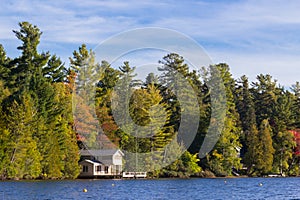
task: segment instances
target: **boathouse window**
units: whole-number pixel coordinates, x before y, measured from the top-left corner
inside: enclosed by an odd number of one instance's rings
[[[101,164],[100,166],[96,166],[96,171],[99,172],[101,171]]]
[[[105,167],[105,173],[108,173],[108,168],[110,167],[106,166]]]
[[[84,172],[88,172],[88,166],[84,165],[83,168],[82,172],[83,171]]]

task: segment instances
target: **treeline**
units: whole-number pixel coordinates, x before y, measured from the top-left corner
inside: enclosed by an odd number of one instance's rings
[[[140,156],[126,157],[130,164],[136,162],[138,166],[125,165],[125,170],[138,170],[139,165],[152,171],[149,175],[158,176],[174,176],[184,177],[193,175],[200,176],[214,175],[219,176],[228,176],[236,173],[252,176],[262,176],[268,174],[278,174],[294,176],[299,175],[299,169],[300,159],[295,136],[291,131],[297,131],[300,127],[300,85],[298,81],[291,88],[287,89],[280,85],[269,75],[258,74],[256,81],[249,83],[248,78],[244,76],[234,80],[227,64],[219,64],[196,71],[190,70],[188,65],[180,55],[171,52],[160,60],[159,75],[149,74],[144,81],[136,79],[135,67],[131,67],[127,61],[117,69],[103,61],[100,66],[94,63],[94,59],[90,59],[92,62],[81,68],[77,66],[77,74],[85,73],[85,77],[96,77],[86,72],[92,72],[100,70],[101,74],[97,80],[95,106],[97,118],[102,129],[113,143],[125,151],[141,153],[162,152],[150,158]],[[208,133],[209,129],[221,133],[217,142],[212,151],[208,152],[200,162],[195,156],[199,151],[206,137],[212,137]],[[173,149],[188,149],[181,157],[171,164],[161,170],[153,170],[162,157],[173,158],[182,152]],[[88,53],[84,44],[75,55],[71,63],[82,63],[85,59],[94,57],[92,50]],[[193,141],[189,141],[195,126],[194,118],[198,119],[197,129]],[[86,141],[92,146],[97,142],[95,138],[85,137]],[[177,146],[170,145],[175,137],[177,138]],[[225,99],[218,90],[224,90]],[[80,78],[82,83],[90,79]],[[214,124],[222,122],[224,127]],[[225,108],[224,113],[219,109]],[[214,79],[220,78],[222,82]],[[214,92],[209,87],[214,87]],[[218,101],[211,99],[216,97]],[[90,124],[90,130],[94,126]],[[211,111],[215,109],[215,114]]]
[[[235,81],[227,64],[220,64],[203,68],[198,71],[191,71],[181,55],[171,53],[162,58],[159,62],[161,66],[157,69],[162,73],[159,75],[149,74],[144,81],[136,79],[135,67],[131,67],[128,62],[116,69],[103,61],[101,65],[101,76],[97,82],[96,93],[96,113],[102,129],[109,138],[120,148],[129,152],[147,153],[152,151],[161,152],[158,158],[153,157],[149,160],[144,157],[127,158],[131,163],[136,162],[151,169],[155,168],[153,161],[160,160],[160,156],[166,156],[166,149],[168,150],[167,158],[177,157],[178,153],[170,149],[189,148],[181,157],[170,165],[160,170],[152,170],[153,176],[178,176],[182,177],[194,175],[203,176],[214,174],[218,176],[226,176],[231,175],[235,172],[251,176],[262,176],[270,173],[294,176],[299,175],[300,152],[296,152],[296,139],[291,131],[300,129],[299,107],[300,89],[299,81],[287,90],[269,75],[260,74],[253,83],[249,83],[248,79],[245,75]],[[212,125],[216,132],[221,131],[220,137],[213,150],[207,153],[200,163],[195,155],[199,152],[205,138],[212,136],[207,134]],[[194,127],[193,122],[195,118],[199,119],[195,137],[190,146],[184,146],[188,143]],[[98,66],[92,63],[81,69],[87,77],[92,77],[85,72],[94,72]],[[168,149],[167,147],[175,137],[177,137],[178,145]],[[219,98],[219,102],[212,100],[212,90],[209,86],[214,87],[215,98]],[[223,122],[222,130],[217,130],[222,126],[213,126],[217,122]],[[221,88],[227,98],[222,99],[222,94],[218,95]],[[224,114],[218,113],[220,108],[225,108]],[[193,95],[196,95],[196,100],[199,107],[195,106],[195,101]],[[212,105],[212,102],[227,105]],[[185,106],[183,110],[181,101],[184,101]],[[213,107],[217,110],[213,115],[212,111]],[[218,82],[215,78],[220,78],[222,83]],[[89,144],[94,143],[87,137]],[[219,84],[223,84],[223,87],[215,87]],[[81,46],[81,51],[87,47]],[[194,93],[186,92],[192,89]],[[126,166],[128,171],[132,166]],[[93,51],[89,54],[93,58]],[[78,67],[78,74],[82,73]],[[191,120],[185,124],[184,120]]]
[[[2,45],[0,45],[0,113],[0,176],[2,179],[41,178],[74,178],[78,176],[80,169],[78,165],[79,156],[76,136],[73,127],[74,123],[72,113],[72,77],[70,71],[66,69],[63,63],[56,55],[52,55],[48,52],[38,53],[38,45],[40,41],[41,32],[37,27],[26,22],[20,23],[20,30],[13,31],[22,44],[17,48],[21,52],[19,57],[13,58],[8,58]]]
[[[188,119],[199,118],[199,124],[195,139],[189,147],[187,152],[181,158],[162,170],[155,171],[154,176],[188,176],[193,175],[202,176],[211,175],[211,172],[217,176],[226,176],[231,175],[235,172],[250,176],[262,176],[268,174],[278,174],[294,176],[299,175],[299,168],[300,158],[296,148],[296,139],[291,131],[300,129],[299,113],[300,105],[300,86],[299,81],[288,90],[281,86],[269,75],[260,74],[253,83],[249,83],[248,79],[245,75],[236,80],[232,76],[228,65],[220,64],[197,71],[190,71],[188,66],[180,55],[172,53],[167,55],[160,61],[161,66],[158,70],[162,72],[161,76],[148,75],[145,81],[135,80],[135,69],[126,62],[118,70],[107,66],[104,71],[103,76],[98,83],[97,94],[97,102],[98,116],[103,129],[110,139],[126,151],[139,152],[150,152],[165,147],[175,137],[179,135],[183,138],[193,130],[184,129],[185,132],[180,132],[180,126],[182,122],[182,111],[180,99],[176,98],[179,93],[183,93],[186,88],[180,79],[174,75],[174,71],[179,72],[192,87],[196,94],[199,106],[198,110],[194,110],[195,106],[189,102],[191,97],[187,96],[180,98],[185,98]],[[212,105],[210,85],[214,78],[213,74],[216,68],[223,83],[226,96],[226,108],[224,122],[220,137],[213,150],[209,153],[199,162],[192,156],[199,152],[204,139],[207,135],[208,129],[217,118],[223,114],[212,116],[212,106],[218,107],[218,105]],[[151,123],[150,129],[141,134],[151,135],[152,127],[161,127],[162,108],[166,109],[167,116],[162,129],[158,130],[150,139],[138,138],[126,133],[133,133],[136,128],[128,126],[125,133],[115,123],[112,116],[111,103],[112,95],[114,90],[125,91],[130,91],[130,85],[135,87],[131,97],[117,93],[120,98],[116,102],[130,102],[129,106],[130,116],[134,122],[141,125]],[[126,115],[119,110],[120,117],[124,120],[124,126],[128,125]],[[196,162],[200,168],[194,167]],[[184,165],[184,160],[190,164]],[[167,89],[173,87],[178,90]]]
[[[296,145],[295,136],[289,131],[300,129],[300,86],[298,82],[288,90],[281,86],[269,75],[258,75],[256,81],[249,83],[246,75],[236,80],[232,77],[228,64],[220,64],[192,71],[182,57],[173,52],[160,59],[159,76],[151,73],[143,80],[138,80],[134,68],[127,61],[117,69],[104,61],[97,63],[93,52],[83,45],[70,57],[70,65],[67,69],[58,57],[47,52],[38,53],[41,31],[35,26],[23,21],[19,31],[13,31],[22,44],[19,48],[21,55],[13,59],[7,56],[2,46],[0,46],[0,172],[1,178],[75,178],[79,173],[79,148],[104,148],[116,146],[128,152],[142,154],[156,152],[152,157],[142,157],[127,155],[124,170],[128,171],[148,168],[153,177],[173,177],[206,176],[212,174],[219,176],[228,176],[235,172],[242,173],[252,176],[260,176],[271,173],[290,175],[299,175],[300,156],[295,153]],[[209,130],[221,133],[215,147],[200,160],[196,156],[205,138],[210,137]],[[211,86],[218,84],[222,88],[226,98],[213,93]],[[159,160],[170,164],[161,169]],[[223,82],[214,81],[216,72]],[[103,143],[103,133],[111,142]],[[216,95],[221,105],[214,105]],[[132,163],[138,163],[133,170]],[[221,122],[223,126],[213,126]],[[223,114],[220,108],[225,108]],[[212,109],[218,109],[215,114]]]

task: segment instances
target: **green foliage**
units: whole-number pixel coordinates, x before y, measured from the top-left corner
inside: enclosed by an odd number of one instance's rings
[[[99,79],[102,72],[101,70],[103,69],[99,64],[95,62],[95,55],[93,51],[92,50],[88,50],[85,44],[83,44],[79,49],[78,51],[74,51],[73,54],[73,58],[70,58],[70,67],[76,74],[76,82],[75,80],[76,88],[76,94],[77,94],[86,102],[88,106],[94,106],[94,101],[95,95],[94,93],[96,84]]]
[[[7,178],[35,178],[39,176],[41,172],[41,157],[40,153],[37,148],[37,143],[33,135],[33,129],[34,117],[36,114],[36,110],[34,110],[33,104],[32,100],[29,95],[23,95],[19,97],[19,102],[15,101],[12,102],[5,114],[6,128],[9,132],[8,140],[9,144],[7,147],[6,152],[8,155],[9,163],[5,171]]]
[[[217,174],[222,176],[231,175],[232,168],[238,169],[241,168],[240,162],[240,158],[238,156],[238,152],[242,146],[239,141],[240,135],[239,116],[236,110],[235,105],[233,94],[234,88],[234,81],[229,71],[229,66],[225,64],[220,64],[216,66],[219,69],[221,77],[225,86],[226,96],[226,103],[227,107],[226,116],[224,122],[224,126],[218,141],[214,148],[214,149],[211,155],[207,155],[208,164],[211,170]]]
[[[274,145],[275,150],[273,166],[273,170],[277,173],[284,174],[288,174],[288,171],[290,167],[292,159],[293,159],[293,150],[296,146],[296,142],[295,141],[294,136],[290,131],[286,131],[284,132],[280,132],[278,133],[276,138],[276,142]]]
[[[119,78],[118,77],[120,73],[119,71],[113,68],[106,62],[102,62],[101,66],[103,69],[103,74],[97,84],[96,92],[95,96],[96,112],[100,126],[104,132],[113,144],[118,144],[120,139],[118,135],[117,136],[117,131],[118,127],[117,126],[114,122],[112,115],[111,102],[112,97],[114,88]]]
[[[269,119],[271,124],[272,124],[273,118],[274,106],[275,108],[277,96],[276,95],[278,89],[276,86],[276,81],[272,81],[272,77],[273,76],[261,74],[257,76],[257,82],[253,83],[253,87],[251,90],[253,96],[255,100],[254,103],[255,103],[257,124],[261,124],[263,120],[268,119]]]
[[[260,160],[258,159],[262,159],[261,148],[259,145],[259,133],[255,124],[251,124],[253,125],[248,129],[247,133],[246,142],[247,146],[247,150],[243,159],[245,164],[247,168],[247,175],[252,175],[255,171],[251,169],[258,164],[256,163]]]
[[[0,80],[6,79],[8,78],[9,70],[8,65],[10,61],[10,60],[6,55],[6,53],[3,46],[0,43]]]
[[[248,175],[263,175],[268,173],[272,171],[273,158],[275,150],[274,150],[272,142],[272,136],[271,138],[272,132],[271,127],[269,124],[268,120],[264,119],[261,124],[259,131],[258,131],[254,125],[251,130],[247,138],[248,148],[248,149],[245,156],[245,163],[248,168],[248,172],[247,170]]]
[[[80,172],[78,143],[76,135],[80,134],[89,148],[109,148],[117,146],[138,156],[127,157],[126,170],[148,169],[153,177],[187,177],[199,174],[203,169],[211,171],[220,176],[232,175],[232,169],[239,170],[243,164],[247,169],[247,174],[251,176],[272,173],[295,175],[300,175],[299,165],[300,160],[294,149],[297,145],[291,130],[298,131],[300,127],[300,85],[297,81],[289,91],[277,85],[270,75],[257,75],[257,81],[249,85],[248,78],[243,75],[237,82],[233,79],[228,65],[223,63],[205,68],[200,72],[191,70],[183,57],[175,53],[168,54],[159,61],[161,65],[158,70],[163,73],[159,76],[150,73],[144,82],[136,79],[135,67],[131,67],[127,61],[117,69],[104,61],[100,64],[96,62],[94,52],[82,44],[70,59],[70,68],[66,69],[59,57],[48,52],[39,52],[38,47],[42,33],[39,28],[27,22],[20,22],[20,30],[13,31],[21,44],[18,48],[20,55],[15,58],[9,58],[0,43],[0,177],[4,179],[39,178],[76,178]],[[203,141],[218,138],[218,141],[211,152],[204,152],[205,158],[199,161],[197,154],[202,147]],[[100,126],[112,143],[102,141],[103,135]],[[136,166],[128,164],[136,162]],[[73,120],[73,110],[76,115]],[[190,136],[195,133],[195,139]]]
[[[256,147],[257,143],[258,132],[256,124],[256,119],[254,103],[252,94],[250,93],[248,79],[246,76],[242,76],[240,80],[237,81],[239,85],[236,86],[235,91],[235,100],[237,108],[240,118],[242,130],[243,131],[240,137],[240,141],[242,145],[241,149],[240,154],[243,159],[242,161],[247,167],[247,173],[249,174],[253,165],[255,164],[255,156],[258,150]]]
[[[261,151],[262,158],[258,158],[257,166],[256,167],[262,174],[270,172],[272,168],[273,160],[273,156],[275,151],[272,144],[272,140],[271,136],[272,132],[271,127],[269,124],[268,120],[264,119],[266,120],[263,120],[260,126],[259,137],[259,147],[258,147]]]
[[[197,158],[197,154],[192,154],[187,151],[185,151],[184,147],[182,144],[178,144],[177,141],[173,140],[166,148],[165,150],[164,161],[169,164],[169,165],[160,170],[159,175],[162,177],[177,177],[184,178],[196,175],[202,171],[201,167],[199,167],[198,162],[201,161]],[[174,158],[178,158],[176,159],[174,161]]]
[[[0,142],[1,144],[0,153],[1,160],[0,165],[0,176],[3,178],[15,179],[26,178],[73,178],[77,176],[79,172],[78,159],[79,161],[78,149],[75,134],[73,130],[72,107],[72,97],[71,92],[63,82],[67,76],[65,68],[59,58],[48,53],[39,53],[38,49],[41,33],[39,29],[27,22],[21,22],[19,31],[14,31],[15,35],[23,43],[18,48],[21,52],[20,56],[13,59],[7,58],[2,46],[0,49],[0,71],[4,73],[0,77],[0,101],[1,105],[0,130]]]
[[[295,82],[297,83],[293,85],[291,89],[293,93],[294,99],[293,97],[292,104],[292,109],[291,107],[292,112],[292,116],[294,120],[294,124],[291,125],[295,128],[300,128],[300,84],[299,82]]]

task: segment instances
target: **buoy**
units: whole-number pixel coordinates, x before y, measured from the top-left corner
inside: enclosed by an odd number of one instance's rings
[[[259,186],[263,186],[263,184],[261,183],[259,183]]]
[[[225,185],[227,182],[225,179],[224,181]]]
[[[85,194],[87,191],[87,189],[84,188],[83,191]]]
[[[116,184],[112,184],[112,187],[116,186],[114,185]]]

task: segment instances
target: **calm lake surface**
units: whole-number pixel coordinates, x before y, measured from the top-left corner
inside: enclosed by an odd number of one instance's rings
[[[220,178],[216,179],[170,179],[148,180],[77,180],[55,181],[14,181],[0,182],[0,199],[20,199],[24,200],[29,199],[49,200],[58,199],[135,199],[300,199],[300,178],[239,178],[225,179]],[[88,191],[86,193],[82,192],[85,187]]]

